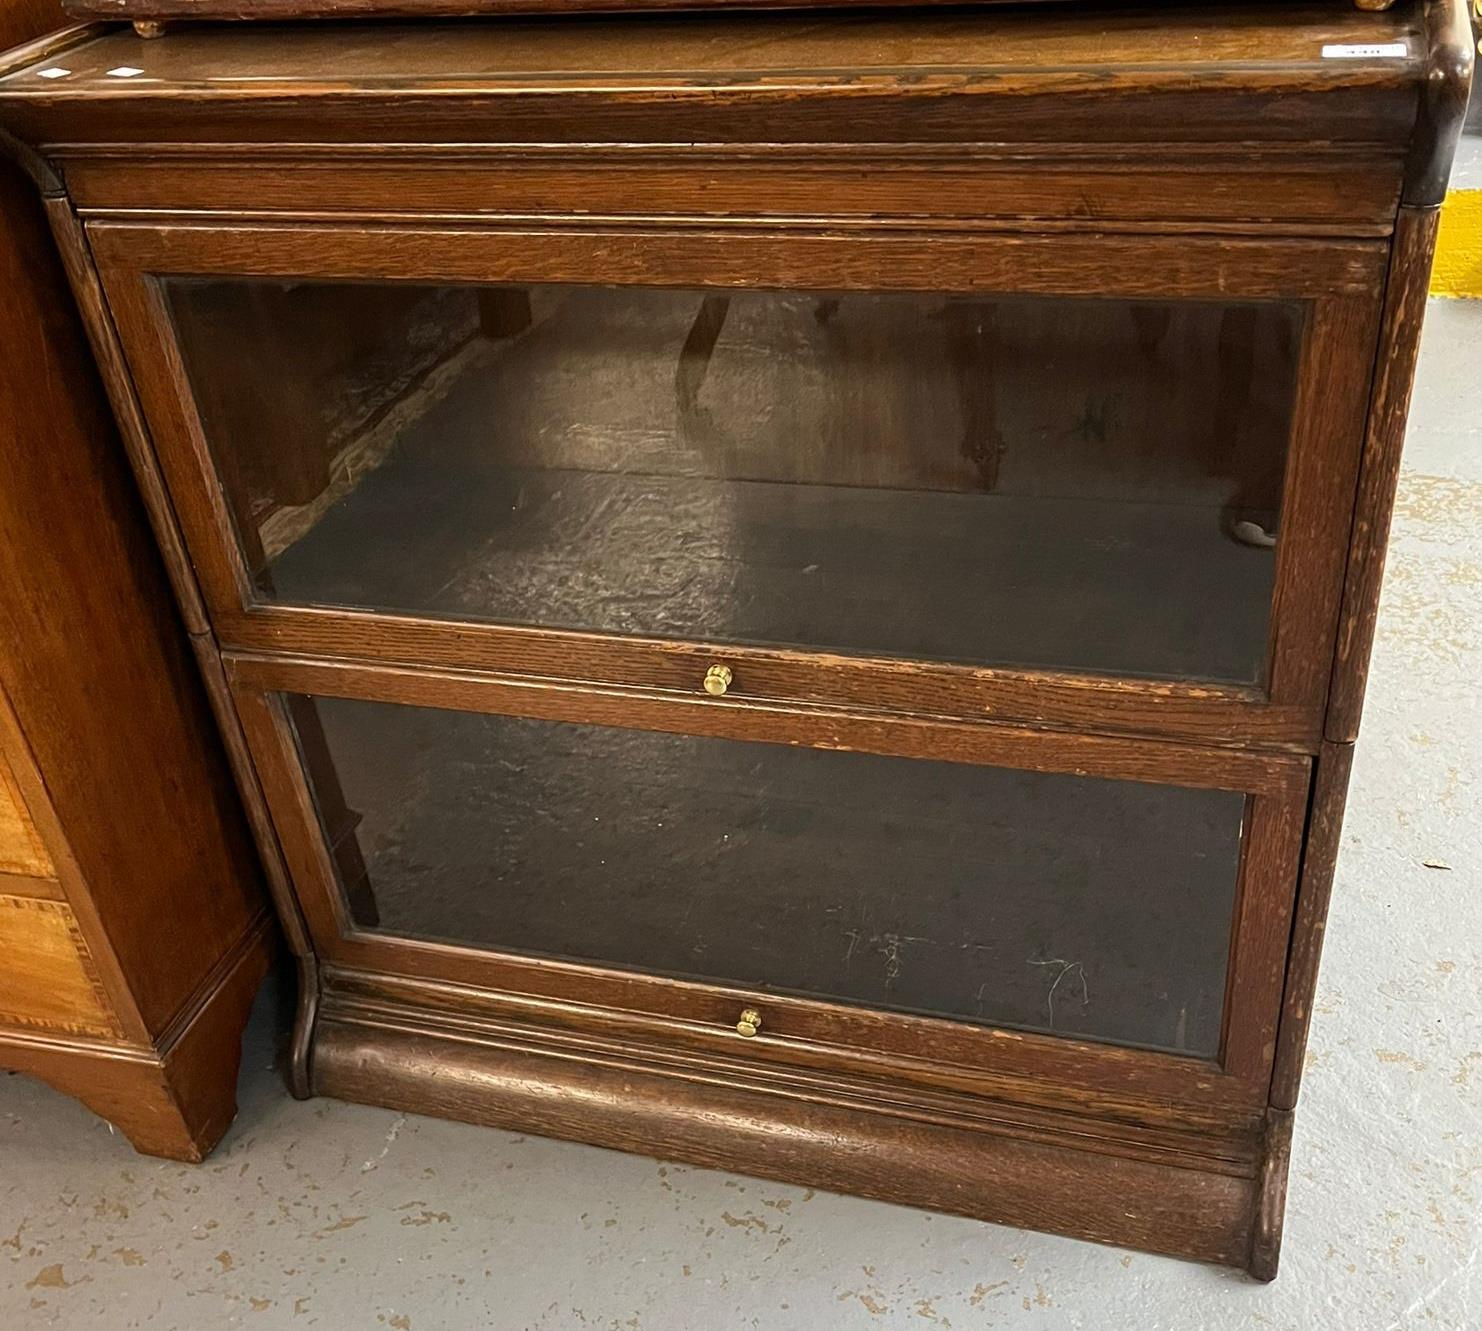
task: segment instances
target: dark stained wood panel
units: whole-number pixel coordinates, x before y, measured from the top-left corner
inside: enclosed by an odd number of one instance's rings
[[[1414,5],[1375,15],[1319,3],[1312,6],[1115,9],[1100,23],[1046,10],[837,18],[826,23],[802,16],[518,22],[493,25],[441,25],[230,30],[188,27],[152,42],[113,31],[0,78],[0,114],[22,136],[48,142],[330,140],[413,142],[590,142],[596,123],[612,142],[1259,143],[1361,145],[1367,157],[1399,153],[1414,123],[1426,47]],[[1323,59],[1324,45],[1404,43],[1404,58]],[[111,77],[117,67],[140,68],[136,79]],[[66,77],[40,79],[39,70],[61,66]]]
[[[1059,9],[847,16],[757,15],[740,18],[624,18],[570,23],[530,20],[497,24],[341,25],[334,28],[183,28],[154,43],[117,28],[73,50],[64,63],[72,74],[56,92],[151,94],[163,86],[227,91],[233,79],[265,82],[261,95],[278,95],[280,84],[345,88],[414,81],[430,86],[639,86],[714,80],[729,87],[755,79],[783,86],[804,78],[859,82],[874,76],[939,74],[960,79],[1003,71],[1018,77],[1052,72],[1070,87],[1104,67],[1126,67],[1117,77],[1133,82],[1198,65],[1211,77],[1292,78],[1299,72],[1325,88],[1397,86],[1413,76],[1426,55],[1415,5],[1402,5],[1387,13],[1364,13],[1345,3],[1066,6]],[[1322,44],[1403,40],[1410,48],[1402,59],[1323,60]],[[106,76],[126,52],[141,56],[143,73],[125,80]],[[27,82],[23,74],[5,79],[9,88]]]
[[[70,195],[82,210],[222,210],[249,216],[401,217],[439,215],[455,218],[512,216],[703,217],[740,223],[835,220],[840,224],[916,225],[928,193],[935,225],[974,229],[1022,227],[1029,220],[1048,227],[1253,230],[1272,235],[1388,235],[1401,189],[1399,168],[1335,152],[1268,154],[1242,146],[1175,159],[1170,148],[1150,148],[1142,159],[1104,160],[1091,150],[1036,162],[1007,148],[916,145],[675,145],[659,147],[496,145],[465,153],[303,145],[297,149],[233,147],[229,161],[213,159],[197,146],[149,149],[150,171],[133,170],[126,155],[84,147],[68,152],[66,170]]]

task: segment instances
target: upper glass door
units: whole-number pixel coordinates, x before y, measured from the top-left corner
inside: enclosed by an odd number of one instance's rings
[[[1288,300],[1144,300],[849,291],[668,289],[595,285],[423,285],[173,277],[162,284],[206,438],[259,603],[377,611],[431,618],[937,662],[1264,685],[1304,306]]]
[[[1268,743],[1308,751],[1320,740],[1357,485],[1385,250],[1381,243],[1198,237],[843,230],[523,225],[387,225],[89,222],[91,247],[214,631],[224,647],[588,682],[698,696],[713,665],[732,671],[731,699],[1041,723],[1206,742]]]

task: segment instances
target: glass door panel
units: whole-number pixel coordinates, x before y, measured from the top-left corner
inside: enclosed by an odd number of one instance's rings
[[[1287,302],[680,290],[588,286],[447,286],[161,278],[206,432],[259,598],[266,602],[379,610],[429,617],[966,663],[1254,684],[1263,682],[1302,306]]]
[[[490,951],[548,957],[1208,1058],[1219,1053],[1230,941],[1246,822],[1244,794],[319,697],[287,695],[287,706],[348,911],[357,928],[382,935],[447,942]]]

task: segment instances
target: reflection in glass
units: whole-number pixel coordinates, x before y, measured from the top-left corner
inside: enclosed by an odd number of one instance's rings
[[[1287,304],[996,298],[906,294],[718,292],[565,286],[487,288],[170,279],[166,284],[199,409],[261,597],[280,602],[379,609],[426,616],[954,661],[1257,683],[1263,678],[1300,312]]]
[[[287,700],[344,892],[357,925],[391,934],[814,996],[855,1004],[1212,1057],[1217,1053],[1244,809],[1241,794],[321,698]]]

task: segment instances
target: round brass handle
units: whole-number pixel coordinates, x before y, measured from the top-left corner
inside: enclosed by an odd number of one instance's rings
[[[747,1008],[741,1013],[736,1025],[737,1032],[742,1036],[748,1038],[754,1037],[758,1032],[762,1024],[762,1016],[756,1008]]]
[[[703,687],[705,691],[713,696],[721,696],[726,693],[733,679],[733,673],[730,667],[722,664],[710,665],[703,679]]]

